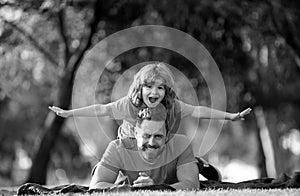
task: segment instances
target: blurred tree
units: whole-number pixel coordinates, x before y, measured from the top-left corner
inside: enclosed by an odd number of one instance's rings
[[[129,2],[132,11],[128,13],[125,4],[128,2],[109,1],[111,2],[97,1],[61,1],[46,0],[42,1],[26,1],[22,2],[16,1],[1,1],[1,7],[2,11],[1,20],[7,28],[2,36],[8,36],[10,31],[17,31],[22,35],[34,46],[55,69],[58,73],[57,77],[58,81],[56,85],[57,89],[56,96],[52,99],[55,100],[53,104],[63,108],[68,108],[70,105],[73,81],[75,76],[76,71],[86,51],[94,44],[104,37],[107,29],[113,31],[124,28],[130,22],[143,10],[139,8],[139,1],[133,2]],[[63,118],[57,117],[49,113],[43,126],[46,131],[44,136],[43,136],[36,154],[34,158],[28,181],[41,184],[45,184],[48,164],[51,150],[54,145],[55,139],[59,136],[64,120]],[[104,23],[111,22],[106,26]],[[20,17],[15,17],[17,13]]]
[[[248,70],[245,84],[255,105],[263,108],[266,123],[272,141],[275,163],[275,167],[277,175],[283,172],[291,173],[294,168],[283,160],[292,160],[292,158],[283,147],[281,142],[281,138],[290,131],[293,127],[299,129],[299,124],[297,118],[293,113],[299,110],[299,94],[297,93],[300,89],[299,72],[300,74],[299,52],[298,48],[300,43],[298,39],[299,36],[297,31],[295,31],[296,27],[299,23],[299,12],[298,14],[299,3],[293,1],[287,4],[282,1],[264,1],[258,10],[254,3],[251,9],[256,20],[252,22],[250,27],[244,35],[244,39],[248,45],[249,53],[253,60],[252,68]]]
[[[18,71],[26,68],[14,66],[13,69],[7,65],[0,68],[7,71],[3,75],[13,81],[7,86],[1,86],[1,96],[12,93],[22,81],[30,82],[42,80],[44,82],[35,84],[45,87],[46,102],[65,108],[70,106],[73,82],[78,67],[86,51],[99,41],[109,34],[133,25],[156,24],[165,25],[179,29],[190,34],[200,41],[211,53],[222,72],[227,89],[228,105],[229,110],[236,111],[243,109],[247,106],[262,107],[265,113],[275,153],[277,172],[286,171],[290,168],[283,168],[284,152],[280,143],[280,138],[292,127],[299,129],[300,123],[293,114],[299,113],[299,91],[300,86],[299,77],[299,37],[296,28],[299,23],[298,2],[293,0],[291,4],[280,0],[270,1],[204,0],[200,1],[192,0],[185,1],[173,0],[151,1],[147,2],[140,0],[124,1],[78,0],[74,1],[66,0],[56,1],[52,0],[30,1],[0,0],[1,11],[0,18],[3,29],[0,35],[0,41],[6,44],[1,47],[1,52],[7,59],[15,57],[14,54],[22,54],[17,59],[22,60],[27,59],[32,66],[25,69],[32,69],[35,74],[35,81]],[[56,139],[60,134],[64,120],[49,113],[41,126],[45,131],[34,159],[28,181],[42,184],[46,182],[47,167],[50,157],[50,153]],[[209,95],[204,93],[205,81],[187,65],[187,61],[175,55],[171,55],[161,50],[149,50],[142,49],[137,51],[134,57],[127,58],[121,62],[122,67],[121,71],[138,59],[149,60],[158,56],[162,59],[176,65],[190,78],[200,81],[195,86],[199,92],[199,97],[203,96],[209,103]],[[24,37],[32,45],[26,45],[26,53],[16,52]],[[49,72],[39,79],[39,73],[46,68]],[[32,48],[41,54],[33,56],[31,52]],[[99,92],[109,93],[109,89],[100,89]],[[259,164],[264,167],[264,155]],[[254,119],[250,119],[249,124],[256,124]],[[257,124],[254,130],[259,130]],[[22,86],[26,89],[26,82]],[[289,111],[284,114],[280,111]],[[262,172],[263,177],[267,172]]]
[[[227,87],[228,102],[229,110],[237,111],[249,106],[256,107],[262,107],[265,112],[266,119],[270,134],[275,155],[275,166],[278,174],[282,172],[291,172],[292,168],[282,160],[288,160],[279,139],[293,127],[299,128],[299,123],[291,110],[299,111],[299,92],[300,88],[299,65],[299,34],[296,28],[300,22],[299,17],[299,2],[293,1],[288,3],[280,0],[274,1],[224,1],[220,0],[214,1],[188,1],[184,2],[178,1],[172,1],[172,5],[167,0],[154,6],[157,11],[166,25],[175,27],[184,31],[192,35],[207,47],[218,64]],[[261,163],[257,164],[261,166],[262,176],[267,175],[264,160],[262,145],[260,144]],[[280,111],[291,111],[283,114]],[[259,137],[258,141],[264,142]],[[256,122],[251,119],[250,123]],[[259,130],[259,128],[254,128],[254,130]],[[196,72],[189,72],[192,74]]]

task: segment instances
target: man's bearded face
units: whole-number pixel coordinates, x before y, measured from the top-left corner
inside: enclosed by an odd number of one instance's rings
[[[135,135],[136,135],[137,143],[138,150],[140,151],[144,159],[148,161],[152,161],[156,159],[161,153],[163,150],[164,145],[166,141],[166,133],[165,122],[163,121],[159,121],[143,120],[143,121],[140,125],[136,126]]]

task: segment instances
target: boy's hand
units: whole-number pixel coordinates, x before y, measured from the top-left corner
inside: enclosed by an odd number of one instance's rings
[[[55,112],[56,115],[66,118],[71,116],[71,112],[67,110],[64,110],[58,107],[54,106],[49,106],[48,108],[54,112]]]
[[[241,120],[245,120],[244,116],[248,115],[251,111],[252,109],[251,108],[247,108],[247,109],[241,112],[234,114],[233,115],[232,119],[230,120],[234,121]]]
[[[133,183],[133,187],[140,187],[149,186],[154,184],[154,181],[144,172],[140,172],[139,175],[140,175]]]

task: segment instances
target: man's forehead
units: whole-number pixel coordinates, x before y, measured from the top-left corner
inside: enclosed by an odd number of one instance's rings
[[[140,129],[145,132],[149,132],[154,133],[165,129],[165,122],[163,121],[158,121],[148,120],[144,120],[141,124],[139,129]]]

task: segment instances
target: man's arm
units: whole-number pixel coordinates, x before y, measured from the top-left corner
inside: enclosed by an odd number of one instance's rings
[[[178,166],[177,169],[177,176],[178,182],[171,185],[169,186],[171,186],[177,190],[194,190],[199,188],[199,171],[197,166],[195,162],[191,162]]]
[[[116,179],[118,174],[111,170],[99,164],[98,164],[93,174],[89,187],[89,189],[102,188],[113,187],[118,186],[114,184],[114,183]]]
[[[101,160],[96,166],[96,167],[92,173],[92,178],[90,184],[90,189],[101,188],[112,187],[117,186],[113,183],[116,181],[120,167],[119,166],[120,161],[119,158],[119,153],[117,149],[118,145],[116,142],[118,141],[116,140],[110,142],[103,155]]]

